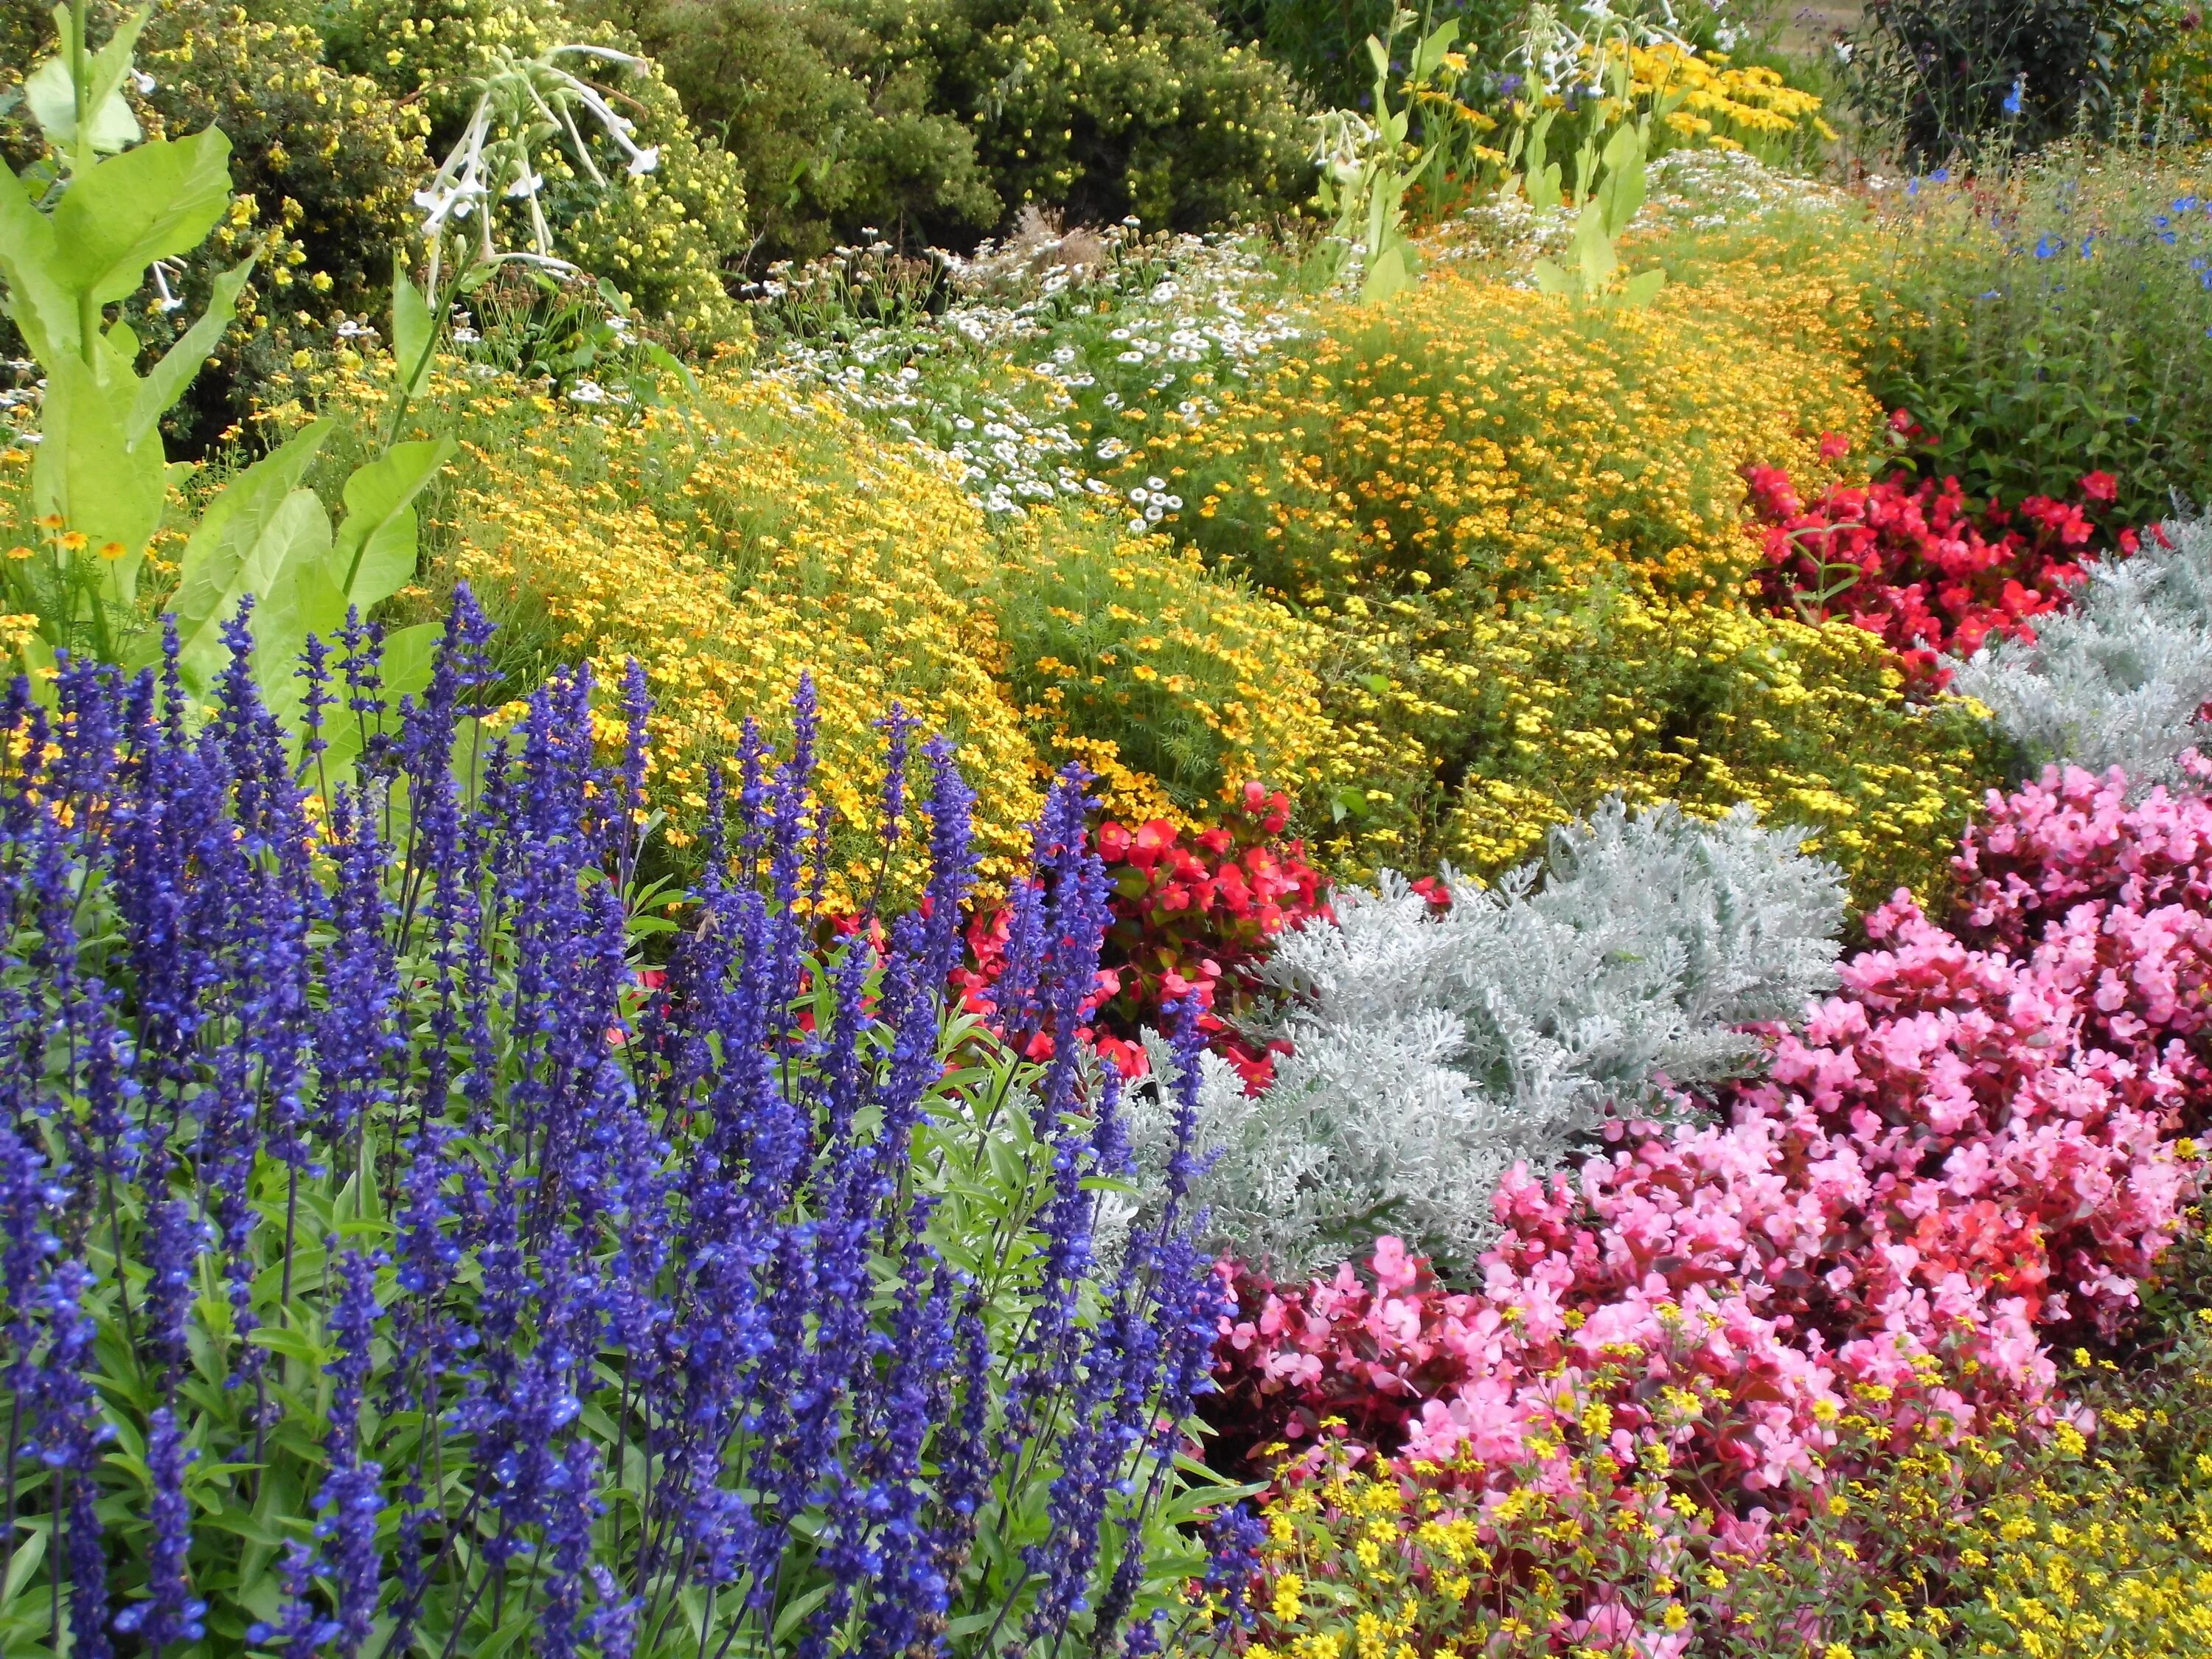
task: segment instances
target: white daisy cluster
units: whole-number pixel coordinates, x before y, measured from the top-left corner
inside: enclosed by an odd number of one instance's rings
[[[1720,229],[1758,222],[1789,211],[1833,211],[1847,200],[1842,192],[1817,181],[1766,167],[1748,153],[1714,149],[1681,149],[1658,156],[1649,165],[1646,212],[1667,228]]]
[[[1061,264],[1033,259],[1022,292],[1008,295],[1004,260],[988,248],[973,261],[946,259],[959,299],[939,314],[866,330],[848,339],[787,341],[771,372],[800,392],[827,392],[842,406],[950,460],[970,497],[991,514],[1020,515],[1032,504],[1067,497],[1107,498],[1125,495],[1097,473],[1128,450],[1122,437],[1082,434],[1083,420],[1136,406],[1195,426],[1218,408],[1212,392],[1302,335],[1280,289],[1256,254],[1224,238],[1185,236],[1136,242],[1120,227],[1103,242],[1108,257]],[[1133,527],[1164,512],[1147,486],[1144,499],[1131,498]],[[987,270],[991,280],[963,280]]]

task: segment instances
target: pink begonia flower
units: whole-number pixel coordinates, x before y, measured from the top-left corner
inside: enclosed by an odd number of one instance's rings
[[[1508,1172],[1493,1200],[1502,1237],[1483,1259],[1479,1291],[1449,1291],[1394,1237],[1377,1241],[1369,1280],[1348,1265],[1304,1290],[1276,1287],[1231,1263],[1220,1269],[1246,1314],[1224,1325],[1213,1419],[1244,1448],[1314,1436],[1326,1417],[1378,1450],[1455,1468],[1427,1476],[1490,1492],[1576,1480],[1561,1445],[1586,1406],[1602,1403],[1624,1483],[1646,1446],[1668,1447],[1674,1469],[1716,1468],[1720,1486],[1769,1506],[1745,1522],[1737,1499],[1656,1519],[1678,1543],[1702,1526],[1758,1555],[1771,1516],[1795,1515],[1821,1492],[1842,1413],[1875,1413],[1893,1432],[1967,1433],[1994,1411],[2094,1426],[2054,1391],[2053,1346],[2122,1331],[2198,1182],[2191,1133],[2212,1117],[2212,801],[2157,792],[2130,806],[2124,779],[2067,769],[1990,803],[1955,860],[1960,894],[1954,928],[1938,926],[1903,892],[1864,919],[1869,945],[1841,967],[1838,994],[1808,1009],[1797,1030],[1771,1030],[1768,1075],[1716,1101],[1721,1121],[1609,1125],[1605,1145],[1571,1173]],[[1577,1615],[1589,1638],[1664,1654],[1672,1632],[1615,1630],[1619,1605],[1590,1584]]]

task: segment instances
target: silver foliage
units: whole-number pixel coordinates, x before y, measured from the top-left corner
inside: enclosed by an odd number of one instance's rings
[[[2212,521],[2171,521],[2162,527],[2170,549],[2150,536],[2133,557],[2093,564],[2073,608],[2039,623],[2036,641],[2001,641],[1986,647],[1956,671],[1954,689],[1989,706],[2001,731],[2019,746],[2031,776],[2047,764],[2066,760],[2096,772],[2120,765],[2139,795],[2154,784],[2196,788],[2175,763],[2175,755],[2197,740],[2194,715],[2212,695]]]
[[[1209,1056],[1200,1104],[1200,1144],[1213,1155],[1196,1196],[1211,1209],[1215,1243],[1290,1273],[1319,1268],[1370,1248],[1377,1231],[1394,1231],[1445,1263],[1466,1264],[1492,1236],[1491,1198],[1499,1176],[1516,1160],[1556,1168],[1614,1102],[1629,1109],[1663,1110],[1664,1084],[1709,1084],[1753,1069],[1761,1050],[1738,1026],[1792,1016],[1832,982],[1844,897],[1838,872],[1799,850],[1803,831],[1761,829],[1747,806],[1715,823],[1689,818],[1670,805],[1633,816],[1613,801],[1586,824],[1555,830],[1547,853],[1488,890],[1446,872],[1453,902],[1440,915],[1399,876],[1386,872],[1374,891],[1338,890],[1334,923],[1316,918],[1285,935],[1265,972],[1286,1000],[1267,1034],[1286,1036],[1294,1048],[1264,1093],[1248,1098],[1232,1069]],[[1138,1090],[1131,1103],[1140,1154],[1173,1142],[1166,1109],[1156,1091]]]

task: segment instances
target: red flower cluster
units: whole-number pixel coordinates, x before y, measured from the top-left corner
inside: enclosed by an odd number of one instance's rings
[[[1280,840],[1290,813],[1287,797],[1254,781],[1219,824],[1193,836],[1161,819],[1132,828],[1109,819],[1100,825],[1095,841],[1111,887],[1112,921],[1104,940],[1099,988],[1086,1007],[1091,1040],[1127,1075],[1141,1075],[1146,1061],[1135,1037],[1144,1025],[1159,1026],[1165,1002],[1194,995],[1203,1010],[1200,1021],[1212,1043],[1257,1088],[1272,1073],[1273,1055],[1236,1031],[1233,1022],[1254,995],[1252,972],[1285,928],[1326,910],[1322,877],[1305,859],[1303,842]],[[971,1008],[983,1009],[1002,963],[1007,918],[1000,912],[977,915],[968,936],[976,967],[966,975]]]
[[[2212,802],[2197,797],[2126,803],[2124,780],[2073,771],[1998,801],[1956,860],[1966,890],[1958,933],[1937,926],[1902,895],[1867,920],[1871,946],[1842,966],[1840,994],[1810,1009],[1802,1030],[1776,1036],[1770,1078],[1735,1091],[1718,1125],[1613,1125],[1613,1148],[1546,1181],[1515,1171],[1496,1199],[1503,1238],[1485,1257],[1480,1291],[1447,1293],[1391,1240],[1377,1249],[1373,1289],[1350,1268],[1300,1291],[1224,1267],[1241,1306],[1217,1349],[1218,1413],[1234,1452],[1306,1433],[1332,1413],[1375,1444],[1442,1463],[1468,1457],[1495,1482],[1519,1480],[1558,1449],[1548,1425],[1561,1389],[1603,1394],[1631,1468],[1641,1437],[1688,1434],[1692,1463],[1718,1470],[1722,1487],[1772,1497],[1814,1475],[1846,1401],[1878,1400],[1893,1427],[1973,1423],[1984,1406],[2049,1410],[2052,1342],[2114,1337],[2136,1307],[2136,1285],[2172,1238],[2194,1186],[2193,1149],[2175,1139],[2212,1102],[2204,1057],[2212,966]]]
[[[1949,678],[1940,655],[1969,655],[1991,634],[2032,640],[2034,618],[2063,605],[2083,572],[2081,561],[2105,545],[2131,554],[2138,542],[2133,530],[2112,533],[2101,519],[2118,498],[2117,482],[2108,473],[2090,472],[2080,481],[2078,502],[2033,495],[2009,510],[1996,501],[1972,507],[1954,477],[1939,483],[1902,471],[1863,487],[1832,486],[1809,507],[1801,503],[1784,471],[1756,465],[1744,468],[1754,511],[1765,526],[1765,568],[1753,579],[1759,595],[1774,611],[1814,623],[1844,617],[1883,637],[1918,682],[1940,689]],[[1906,440],[1917,429],[1900,410],[1892,427]]]

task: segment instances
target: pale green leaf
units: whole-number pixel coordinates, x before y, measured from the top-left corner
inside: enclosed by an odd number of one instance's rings
[[[210,623],[227,594],[234,592],[237,574],[247,551],[258,538],[270,515],[298,484],[318,448],[331,431],[331,422],[327,418],[310,423],[278,448],[231,481],[209,507],[182,554],[179,584],[172,605],[181,636],[189,636]]]
[[[0,278],[6,283],[5,308],[36,358],[45,366],[79,352],[79,316],[73,297],[57,278],[55,238],[51,221],[33,206],[19,181],[11,175],[0,183]]]
[[[218,129],[211,128],[181,140],[152,142],[106,160],[72,181],[52,215],[58,283],[73,292],[89,291],[96,304],[125,298],[140,288],[147,267],[155,260],[188,252],[198,246],[222,218],[230,201],[229,141]]]
[[[412,503],[457,447],[451,438],[396,444],[378,459],[356,471],[343,489],[347,514],[334,543],[335,573],[349,601],[364,612],[395,592],[413,576],[416,556],[416,515]]]
[[[393,258],[392,342],[395,361],[405,391],[411,394],[418,386],[428,368],[434,339],[434,326],[427,300],[407,276],[404,256],[396,252]]]
[[[158,440],[131,445],[126,429],[132,387],[119,375],[103,385],[93,368],[70,355],[48,366],[48,383],[41,413],[44,439],[36,450],[32,470],[33,501],[39,514],[57,514],[70,531],[83,534],[93,557],[109,546],[120,546],[120,555],[104,557],[104,587],[111,605],[129,605],[147,542],[159,525],[165,501],[167,463]]]

